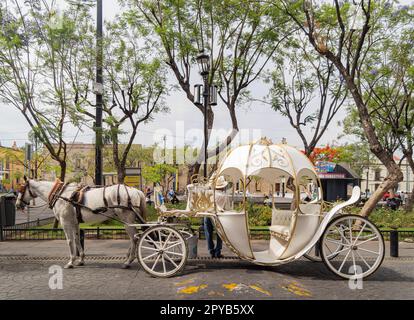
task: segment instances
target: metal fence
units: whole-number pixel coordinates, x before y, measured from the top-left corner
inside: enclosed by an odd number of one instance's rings
[[[0,241],[21,240],[65,240],[65,235],[63,229],[32,228],[2,227],[4,228],[0,228]],[[124,229],[116,228],[98,228],[87,228],[83,229],[85,239],[97,239],[116,240],[129,239],[128,235]],[[252,228],[250,231],[250,235],[252,239],[269,239],[269,231],[264,229],[256,229]],[[414,240],[414,231],[398,231],[400,241],[406,239],[410,239]],[[384,230],[386,231],[381,231],[384,237],[384,240],[390,240],[390,230]],[[198,231],[200,239],[205,239],[203,228],[199,228]]]
[[[6,227],[4,228],[11,229],[11,228],[18,229],[27,229],[34,228],[54,223],[55,217],[48,217],[50,218],[39,219],[27,222],[16,224],[13,226]]]
[[[37,228],[33,229],[17,228],[2,228],[1,233],[1,241],[20,240],[65,240],[65,234],[63,230],[64,229]],[[101,228],[87,228],[83,229],[85,239],[108,239],[112,240],[129,239],[128,235],[124,229],[108,228]]]

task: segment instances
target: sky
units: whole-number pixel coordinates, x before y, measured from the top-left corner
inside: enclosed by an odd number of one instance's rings
[[[193,137],[201,135],[203,127],[203,116],[186,98],[182,91],[171,91],[166,99],[167,104],[171,111],[167,114],[156,114],[154,121],[141,125],[136,138],[134,142],[146,145],[151,145],[159,140],[165,133],[168,146],[187,144],[201,145],[201,142]],[[245,143],[263,136],[270,138],[274,142],[279,142],[285,137],[288,144],[301,148],[302,143],[295,130],[291,127],[287,118],[274,111],[266,104],[259,102],[252,102],[238,108],[237,115],[240,132],[235,140],[241,143]],[[1,105],[0,122],[0,143],[4,146],[11,146],[15,140],[20,147],[27,141],[27,135],[30,129],[22,115],[12,106]],[[347,143],[355,142],[355,138],[350,137],[338,138],[342,131],[341,127],[336,123],[346,117],[346,109],[342,108],[320,141],[319,145]],[[214,129],[222,133],[231,131],[231,123],[228,113],[224,104],[219,102],[218,106],[213,107],[215,111]],[[68,142],[94,143],[94,132],[84,127],[79,133],[77,128],[68,128],[64,133]],[[104,19],[108,20],[113,19],[120,10],[116,0],[103,0]],[[269,86],[258,80],[248,88],[255,99],[262,99],[268,94]],[[176,83],[174,75],[170,71],[168,78],[170,83]],[[58,5],[65,8],[64,0],[57,0]],[[309,136],[313,131],[309,128],[304,130]]]

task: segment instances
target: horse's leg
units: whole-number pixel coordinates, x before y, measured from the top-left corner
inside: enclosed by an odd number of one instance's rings
[[[136,256],[136,250],[137,238],[134,236],[137,234],[137,230],[135,227],[127,226],[126,224],[125,229],[126,231],[129,236],[130,240],[130,245],[128,251],[127,257],[122,267],[126,269],[127,268],[129,268],[131,263],[135,260]],[[135,221],[135,213],[131,211],[125,210],[117,210],[116,214],[120,217],[122,221],[124,221],[128,223],[134,223]]]
[[[70,224],[65,223],[62,218],[61,224],[65,233],[65,234],[70,251],[70,259],[68,263],[63,267],[66,269],[75,267],[74,266],[74,262],[76,259],[75,237],[75,235],[73,231],[73,226],[69,223]]]
[[[81,245],[80,238],[80,228],[78,223],[74,231],[75,234],[74,234],[76,249],[77,249],[76,252],[79,253],[79,260],[76,260],[75,263],[76,266],[83,266],[84,264],[84,260],[85,256],[84,251]]]
[[[128,251],[128,255],[126,261],[125,261],[123,266],[124,268],[128,268],[132,262],[136,259],[136,250],[137,240],[138,240],[135,236],[137,233],[137,231],[135,227],[130,227],[126,226],[125,229],[128,234],[130,238],[130,246]]]

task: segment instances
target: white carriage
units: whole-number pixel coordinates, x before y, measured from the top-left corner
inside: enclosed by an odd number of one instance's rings
[[[172,224],[167,222],[167,217],[210,217],[214,222],[217,232],[229,248],[240,258],[261,265],[274,266],[294,261],[304,256],[312,258],[311,251],[316,249],[317,254],[312,260],[318,260],[318,255],[332,273],[346,279],[369,276],[378,269],[384,257],[384,242],[381,234],[374,224],[367,219],[357,215],[342,214],[342,208],[357,202],[360,196],[360,187],[354,186],[350,199],[325,212],[320,181],[312,163],[304,154],[293,147],[283,144],[272,144],[264,138],[255,143],[238,147],[229,152],[219,167],[210,183],[197,182],[188,186],[187,208],[183,210],[167,210],[156,193],[155,202],[163,221],[149,227],[140,237],[137,249],[137,257],[144,270],[155,277],[167,277],[175,275],[183,269],[188,258],[187,239],[191,238],[193,232],[181,224]],[[269,228],[270,238],[267,249],[256,249],[250,238],[248,219],[248,207],[247,185],[252,178],[267,182],[271,188],[272,218]],[[291,188],[292,199],[289,209],[276,209],[273,188],[276,183],[283,183]],[[236,185],[242,192],[242,202],[237,211],[234,203]],[[218,190],[217,184],[224,180],[232,186],[226,191]]]

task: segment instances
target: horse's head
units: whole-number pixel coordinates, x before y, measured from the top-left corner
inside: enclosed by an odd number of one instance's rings
[[[30,187],[30,183],[28,179],[24,175],[24,179],[25,183],[20,185],[16,202],[16,208],[22,210],[24,209],[26,205],[29,205],[30,201],[35,198],[37,197],[33,192]]]

